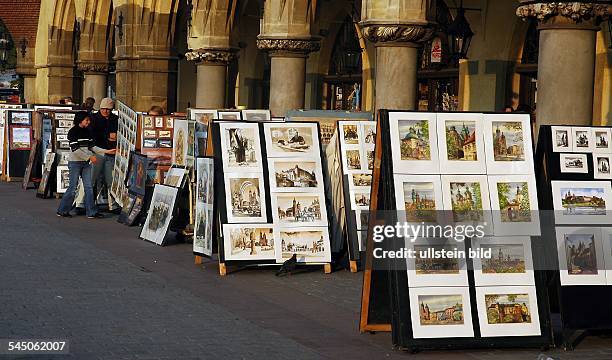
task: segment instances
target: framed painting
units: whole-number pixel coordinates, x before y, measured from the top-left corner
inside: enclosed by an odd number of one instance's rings
[[[594,141],[591,127],[571,127],[572,132],[573,144],[573,152],[592,153],[595,146],[594,145],[595,141]]]
[[[181,120],[177,119],[174,121],[173,134],[173,142],[172,163],[179,166],[187,166],[188,164],[189,138],[189,125],[187,120]]]
[[[225,260],[276,260],[276,247],[279,245],[274,236],[278,234],[274,229],[274,225],[256,224],[251,225],[245,224],[223,224],[224,254]]]
[[[67,165],[58,165],[56,171],[56,193],[61,194],[65,193],[69,186],[69,169]]]
[[[187,171],[185,168],[181,168],[173,167],[168,170],[168,171],[165,176],[164,185],[180,188],[182,187],[184,177]]]
[[[552,137],[551,142],[553,146],[553,152],[572,152],[574,143],[573,139],[573,135],[571,127],[565,126],[551,126]]]
[[[592,130],[592,137],[594,140],[594,147],[593,151],[596,153],[612,153],[612,146],[610,143],[611,137],[611,133],[610,128],[605,128],[593,127]]]
[[[538,200],[535,180],[533,175],[497,175],[488,177],[489,190],[495,235],[538,235],[541,233],[540,226],[540,221],[538,211]]]
[[[266,195],[264,183],[263,173],[256,172],[252,173],[240,172],[242,173],[224,173],[225,184],[226,204],[227,219],[228,223],[267,223],[267,217]]]
[[[32,111],[28,110],[29,111],[23,111],[11,110],[7,113],[9,114],[8,119],[8,125],[25,126],[31,126],[32,124]]]
[[[476,113],[437,113],[437,123],[438,145],[440,164],[440,172],[443,174],[486,174],[487,170],[485,158],[485,149],[483,123],[483,115]]]
[[[559,262],[560,280],[562,286],[581,285],[605,285],[607,284],[604,260],[604,247],[602,241],[602,229],[594,227],[555,227],[556,234],[558,258]]]
[[[309,157],[316,158],[320,158],[320,148],[317,123],[295,123],[264,123],[264,132],[266,144],[267,157],[297,157],[304,158]]]
[[[447,239],[418,239],[414,242],[407,238],[406,239],[405,247],[410,250],[414,250],[415,258],[410,257],[406,259],[407,267],[408,286],[411,288],[416,287],[458,286],[468,286],[467,267],[466,261],[464,257],[457,258],[445,257],[436,257],[436,254],[441,254],[442,252],[465,251],[465,243]]]
[[[271,117],[270,110],[242,110],[242,119],[246,120],[247,121],[267,121],[271,120]]]
[[[148,158],[133,151],[130,157],[131,162],[129,174],[128,179],[128,191],[132,193],[144,196],[145,194],[147,175],[147,170],[149,166]]]
[[[263,168],[258,123],[246,123],[228,122],[219,124],[221,143],[223,166],[224,170],[228,172],[237,171],[263,171]]]
[[[403,174],[434,174],[440,172],[438,153],[436,117],[436,113],[408,112],[389,112],[389,124],[391,135],[391,145],[394,173]]]
[[[328,222],[325,201],[325,197],[321,191],[316,193],[271,193],[272,211],[274,222],[283,228],[290,227],[315,226],[328,226]]]
[[[268,164],[270,187],[270,192],[312,192],[323,191],[323,177],[322,173],[321,162],[319,158],[307,159],[305,160],[293,158],[268,158]]]
[[[443,202],[443,207],[449,220],[454,224],[471,224],[484,226],[485,234],[492,234],[492,216],[490,208],[490,201],[488,181],[486,175],[441,175]]]
[[[32,128],[28,126],[9,126],[10,134],[9,141],[9,150],[30,150],[32,146]]]
[[[326,263],[331,262],[331,255],[329,233],[327,227],[299,227],[293,228],[275,227],[275,238],[279,246],[276,247],[276,263],[282,263],[290,258],[295,254],[297,258],[298,263]]]
[[[214,216],[214,204],[213,200],[214,188],[214,160],[211,158],[196,158],[196,219],[194,229],[194,233],[193,252],[208,256],[212,256],[213,249],[212,245]]]
[[[612,173],[610,167],[611,163],[610,163],[612,155],[610,154],[593,153],[593,159],[594,179],[605,179],[612,180]]]
[[[484,114],[484,120],[485,130],[486,166],[488,174],[534,174],[533,150],[530,119],[529,114],[517,114],[509,113],[507,114]]]
[[[535,286],[495,286],[493,287],[476,287],[476,299],[481,336],[486,337],[531,336],[541,336],[539,315],[536,291]]]
[[[609,215],[612,208],[612,189],[610,181],[551,181],[551,185],[553,194],[553,207],[555,211],[555,223],[560,224],[612,224],[612,219]]]
[[[480,249],[481,253],[488,253],[490,257],[477,257],[473,259],[475,286],[517,285],[535,286],[534,273],[531,245],[531,238],[527,236],[509,236],[507,237],[494,237],[472,238],[472,249]]]
[[[218,111],[218,118],[221,120],[238,121],[242,120],[240,111]]]
[[[560,173],[588,173],[588,160],[586,154],[562,153],[560,155]]]
[[[444,220],[442,215],[443,205],[443,199],[440,175],[401,175],[395,174],[394,179],[396,198],[396,208],[398,212],[398,219],[401,221],[406,221],[410,223],[436,223],[441,224]]]
[[[413,337],[416,339],[425,338],[441,338],[474,337],[470,301],[469,287],[428,287],[424,288],[411,288],[409,296]]]
[[[146,220],[139,237],[145,240],[155,243],[158,245],[162,245],[170,223],[173,216],[175,202],[178,193],[178,189],[173,187],[162,185],[155,185],[154,191]]]

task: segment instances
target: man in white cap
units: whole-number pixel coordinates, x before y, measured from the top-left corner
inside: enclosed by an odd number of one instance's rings
[[[100,110],[96,113],[92,115],[92,121],[90,126],[94,140],[96,146],[106,150],[116,149],[118,125],[118,117],[112,113],[114,106],[114,101],[110,98],[103,98],[100,104]],[[110,189],[112,184],[114,163],[115,159],[115,155],[96,155],[98,158],[92,172],[92,182],[94,185],[98,184],[98,192],[104,182],[108,191],[108,207],[109,211],[117,214],[122,210],[110,193]],[[79,195],[76,200],[77,212],[82,206],[84,198],[79,190]],[[100,178],[103,173],[102,180]]]

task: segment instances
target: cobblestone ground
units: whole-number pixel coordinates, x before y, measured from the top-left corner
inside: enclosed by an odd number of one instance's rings
[[[82,217],[64,219],[55,217],[56,200],[37,200],[32,190],[25,192],[15,184],[0,183],[0,338],[66,338],[71,341],[70,358],[83,359],[374,359],[392,358],[492,360],[538,359],[538,350],[518,350],[427,352],[412,355],[392,349],[389,334],[358,334],[358,314],[360,307],[361,275],[340,271],[327,276],[318,270],[281,278],[274,277],[274,270],[243,270],[224,277],[218,276],[216,262],[207,262],[202,266],[194,265],[189,244],[172,244],[162,248],[138,239],[139,228],[126,228],[113,219],[89,220]],[[612,359],[612,338],[587,337],[573,353],[555,349],[547,353],[555,359]],[[24,359],[63,359],[68,356],[23,356]]]

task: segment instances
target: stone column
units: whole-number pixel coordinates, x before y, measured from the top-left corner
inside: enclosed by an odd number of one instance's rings
[[[389,25],[372,24],[367,21],[361,21],[364,36],[376,45],[375,86],[375,106],[376,110],[380,109],[411,110],[415,109],[417,92],[417,71],[418,67],[417,50],[420,43],[428,40],[433,33],[433,29],[426,23],[419,24]]]
[[[36,101],[36,75],[24,75],[24,101],[27,103],[35,103]]]
[[[591,125],[593,116],[593,104],[596,33],[599,29],[598,22],[603,16],[610,15],[611,5],[592,4],[585,2],[571,2],[539,3],[532,1],[522,1],[522,5],[517,10],[517,15],[522,18],[535,18],[539,21],[540,39],[538,73],[537,125],[559,124],[570,125]]]
[[[226,107],[226,95],[227,65],[235,58],[235,52],[231,49],[198,49],[186,53],[187,60],[197,62],[197,78],[196,101],[196,107],[207,109],[221,109]]]
[[[85,63],[79,63],[78,66],[79,70],[83,72],[84,76],[83,85],[83,101],[88,97],[93,97],[96,101],[94,107],[98,108],[100,101],[107,95],[107,78],[108,66],[107,64]]]
[[[319,50],[320,44],[315,38],[295,39],[277,39],[260,36],[257,41],[257,46],[261,50],[269,52],[271,59],[270,102],[270,109],[272,116],[284,117],[287,111],[292,110],[303,109],[305,98],[305,83],[306,61],[308,53]]]

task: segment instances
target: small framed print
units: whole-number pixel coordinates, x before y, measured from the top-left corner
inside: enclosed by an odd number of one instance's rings
[[[472,322],[469,287],[446,287],[412,288],[409,293],[412,329],[414,339],[423,338],[441,338],[474,337]]]
[[[164,123],[164,118],[162,117],[155,117],[155,127],[158,128],[163,128],[165,124]]]
[[[172,132],[169,130],[160,130],[157,132],[157,136],[160,138],[171,138],[172,136]]]
[[[161,148],[172,148],[172,140],[170,139],[158,139],[158,147]]]
[[[267,121],[271,119],[270,111],[268,110],[242,110],[242,118],[247,121]]]
[[[369,210],[370,206],[370,190],[351,190],[350,193],[352,209]]]
[[[607,284],[603,253],[604,247],[602,243],[602,229],[593,227],[555,227],[556,235],[559,264],[561,286],[582,285],[605,285]]]
[[[144,137],[147,138],[156,138],[157,136],[157,132],[156,130],[152,130],[144,129],[143,134]]]
[[[486,174],[487,170],[485,158],[485,146],[483,136],[483,115],[475,113],[438,113],[437,120],[438,146],[440,162],[440,172],[443,174]]]
[[[527,114],[485,114],[484,118],[487,172],[487,174],[534,174],[533,152],[531,131],[530,116]]]
[[[166,125],[165,127],[169,129],[172,129],[173,128],[174,120],[173,118],[169,117],[165,119],[166,121]]]
[[[59,120],[59,127],[68,128],[68,129],[72,127],[73,125],[73,121],[67,120]]]
[[[612,147],[610,143],[611,135],[610,128],[602,128],[596,127],[592,129],[592,136],[594,140],[594,147],[593,151],[596,153],[612,153]]]
[[[609,215],[608,211],[612,210],[612,189],[610,181],[551,181],[551,185],[553,194],[553,206],[555,213],[555,220],[556,224],[612,224],[612,219]]]
[[[594,179],[612,179],[612,175],[610,167],[610,160],[612,156],[611,154],[607,154],[593,153],[593,159]]]
[[[143,119],[143,128],[153,128],[154,126],[154,124],[153,117],[149,116],[144,116]]]
[[[394,179],[396,198],[396,208],[398,212],[400,221],[406,221],[410,223],[441,223],[443,219],[442,213],[443,207],[443,199],[441,187],[441,179],[439,175],[401,175],[395,174]]]
[[[492,287],[476,287],[476,299],[481,336],[486,337],[532,336],[540,336],[541,333],[538,306],[535,286],[496,286]]]
[[[356,225],[358,230],[366,230],[368,229],[369,221],[369,210],[354,210],[356,221]]]
[[[324,196],[322,192],[316,193],[271,193],[271,200],[272,204],[271,206],[274,223],[284,227],[309,226],[328,226],[327,215]]]
[[[67,135],[61,135],[59,133],[56,137],[58,142],[59,141],[67,141],[68,139],[67,140]]]
[[[338,121],[338,126],[340,133],[340,139],[343,150],[355,145],[356,150],[360,148],[359,144],[361,143],[361,135],[360,126],[359,122],[353,121],[352,122],[346,121]]]
[[[535,180],[533,175],[497,175],[488,177],[489,190],[495,235],[537,235],[541,234],[538,210],[538,201]]]
[[[68,128],[56,128],[56,134],[59,135],[67,135],[67,134],[69,130]]]
[[[573,152],[578,152],[589,153],[593,152],[594,146],[594,140],[592,136],[592,128],[588,127],[572,127],[573,148]]]
[[[349,175],[350,182],[349,188],[352,188],[362,190],[370,190],[371,188],[373,176],[371,172],[355,172]]]
[[[408,287],[462,286],[468,287],[467,266],[465,257],[451,258],[453,257],[438,257],[435,255],[445,252],[465,251],[465,243],[447,239],[418,239],[413,242],[406,237],[405,248],[414,251],[415,257],[410,257],[406,259],[408,283]]]
[[[588,162],[586,154],[564,153],[560,153],[560,173],[588,173]]]
[[[553,152],[573,152],[573,135],[571,127],[561,126],[552,126],[551,129],[552,134],[552,138]]]
[[[492,216],[490,208],[489,195],[489,188],[486,175],[441,175],[444,209],[450,217],[450,221],[455,224],[465,224],[480,225],[484,226],[485,234],[492,234]]]
[[[263,173],[249,173],[242,172],[238,173],[224,173],[226,207],[227,219],[228,223],[267,223],[266,193],[264,184]]]
[[[258,124],[254,123],[228,122],[226,123],[219,123],[223,164],[225,171],[262,171],[263,168]]]
[[[360,172],[366,170],[363,165],[362,156],[362,152],[358,149],[347,149],[344,153],[343,159],[344,165],[344,173],[349,174],[355,172]]]
[[[603,247],[604,261],[606,276],[607,285],[612,285],[612,228],[601,228],[602,232],[602,239]]]
[[[323,190],[323,178],[320,159],[304,160],[292,158],[269,158],[268,163],[270,187],[270,192],[314,192]]]
[[[268,157],[302,157],[300,158],[311,157],[320,158],[320,149],[318,128],[316,123],[305,123],[293,122],[291,123],[264,123],[264,130],[267,154]]]
[[[245,224],[223,224],[224,254],[225,260],[276,260],[275,248],[279,245],[275,238],[274,225],[258,224],[249,225]]]
[[[506,237],[494,237],[472,238],[472,249],[480,249],[481,254],[488,253],[490,257],[476,257],[473,259],[475,286],[517,285],[535,286],[534,271],[531,246],[531,238],[527,236],[508,236]]]
[[[275,227],[275,239],[277,239],[276,254],[276,263],[282,263],[290,258],[296,253],[298,263],[323,263],[331,261],[331,254],[329,232],[327,227],[307,227],[283,228]]]
[[[66,165],[58,165],[57,168],[56,178],[57,184],[57,193],[58,193],[62,194],[66,192],[69,186],[69,167]]]
[[[389,125],[391,136],[391,146],[394,172],[400,174],[431,174],[439,172],[438,149],[436,129],[436,113],[408,112],[389,112]]]
[[[241,117],[241,112],[239,111],[218,111],[218,115],[219,119],[224,120],[231,120],[238,121],[242,120]]]

